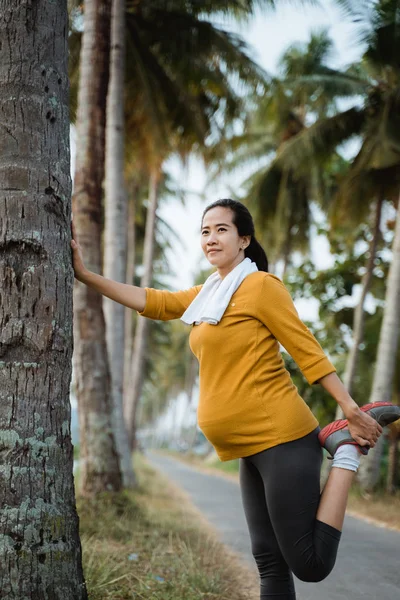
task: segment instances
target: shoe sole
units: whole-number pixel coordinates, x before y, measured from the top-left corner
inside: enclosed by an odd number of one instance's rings
[[[318,437],[321,446],[324,446],[327,438],[332,434],[338,431],[347,427],[348,423],[347,419],[340,420],[334,421],[321,430]],[[367,404],[361,407],[361,411],[366,412],[374,408],[378,408],[384,406],[393,406],[392,402],[376,402]],[[365,446],[361,446],[355,442],[352,445],[358,446],[362,454],[368,454],[368,450],[371,449],[369,445]]]

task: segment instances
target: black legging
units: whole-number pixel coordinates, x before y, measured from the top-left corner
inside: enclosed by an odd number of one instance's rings
[[[326,524],[315,519],[320,497],[320,472],[322,453],[318,438],[318,428],[301,439],[279,445],[240,460],[240,480],[242,499],[251,539],[252,551],[259,570],[261,581],[260,600],[296,600],[292,572],[302,581],[315,582],[323,580],[331,571],[335,563],[341,532]]]

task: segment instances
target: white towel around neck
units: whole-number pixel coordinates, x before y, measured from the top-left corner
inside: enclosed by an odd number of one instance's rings
[[[217,325],[221,319],[229,303],[232,296],[244,279],[251,273],[258,271],[257,265],[249,258],[244,258],[223,280],[217,271],[207,278],[201,290],[185,311],[181,318],[183,322],[189,325],[205,322],[213,325]]]

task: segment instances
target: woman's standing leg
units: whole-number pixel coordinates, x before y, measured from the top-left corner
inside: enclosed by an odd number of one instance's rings
[[[296,600],[295,591],[292,574],[281,552],[272,526],[267,507],[263,481],[257,469],[246,458],[240,460],[240,480],[242,500],[251,540],[252,552],[258,567],[260,575],[260,600]]]

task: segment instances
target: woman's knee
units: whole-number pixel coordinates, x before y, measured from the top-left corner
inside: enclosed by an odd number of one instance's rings
[[[331,572],[335,564],[327,564],[316,560],[309,563],[304,564],[300,565],[291,565],[291,569],[295,576],[300,580],[307,583],[323,581]]]

